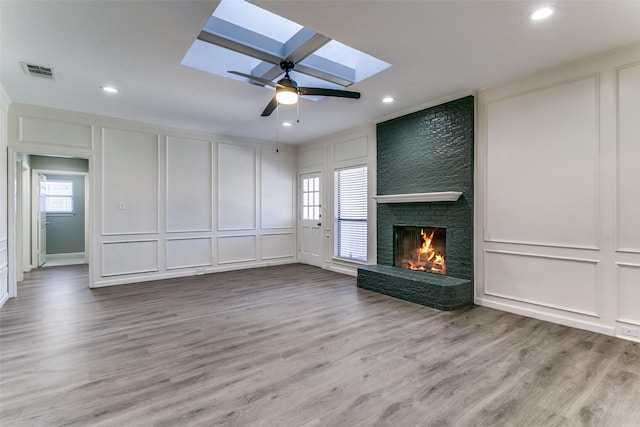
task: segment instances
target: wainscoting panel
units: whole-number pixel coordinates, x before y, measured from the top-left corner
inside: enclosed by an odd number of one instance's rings
[[[69,147],[92,148],[92,127],[88,125],[76,123],[70,123],[61,121],[38,118],[26,116],[19,117],[19,138],[20,142],[29,142],[47,144]]]
[[[7,238],[0,238],[0,268],[6,267],[8,265],[7,244]]]
[[[617,273],[617,311],[616,316],[618,321],[640,325],[640,265],[632,264],[616,263]]]
[[[256,148],[233,145],[220,143],[218,150],[218,230],[251,230],[256,228]]]
[[[158,136],[144,133],[115,129],[105,128],[103,132],[102,199],[102,234],[129,234],[158,233]]]
[[[262,259],[269,259],[293,257],[295,256],[295,237],[293,233],[281,233],[277,234],[266,234],[262,235],[261,240]]]
[[[168,239],[166,242],[166,249],[167,269],[173,269],[190,267],[205,266],[211,265],[212,255],[212,239],[209,237],[202,238]]]
[[[593,260],[568,259],[502,251],[484,250],[484,284],[485,294],[564,310],[596,317],[599,315],[598,302],[599,285],[598,280],[598,262]]]
[[[256,235],[246,235],[244,236],[227,236],[218,238],[218,256],[219,264],[226,264],[244,262],[256,261]]]
[[[0,240],[0,308],[8,296],[9,292],[8,281],[8,263],[7,244],[7,240],[8,239],[4,238]]]
[[[640,252],[640,199],[638,193],[640,178],[640,64],[636,63],[635,65],[618,69],[618,195],[617,245],[620,251]]]
[[[334,161],[338,162],[353,159],[367,157],[368,153],[368,145],[367,136],[362,137],[334,144]]]
[[[301,148],[298,156],[299,166],[300,170],[306,170],[310,168],[320,168],[324,164],[325,156],[325,151],[322,146],[318,148],[308,149]]]
[[[276,152],[272,150],[263,149],[261,157],[261,205],[261,226],[263,229],[284,228],[293,228],[295,211],[294,192],[296,176],[294,154],[290,152]]]
[[[212,191],[212,144],[206,141],[194,140],[172,137],[167,137],[167,232],[211,231]]]
[[[103,242],[102,246],[102,277],[128,274],[158,271],[158,240],[141,240],[135,241],[131,240],[129,241]]]
[[[599,175],[598,98],[598,77],[592,75],[587,77],[541,88],[489,103],[486,107],[485,125],[487,142],[486,166],[485,241],[565,247],[598,248]]]

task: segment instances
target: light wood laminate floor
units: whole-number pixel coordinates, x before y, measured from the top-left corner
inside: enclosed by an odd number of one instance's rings
[[[288,265],[89,290],[86,286],[87,266],[72,266],[33,270],[19,286],[19,298],[6,303],[0,311],[0,425],[5,426],[85,425],[90,426],[455,426],[640,426],[640,344],[480,307],[446,313],[356,288],[354,278],[303,265]]]

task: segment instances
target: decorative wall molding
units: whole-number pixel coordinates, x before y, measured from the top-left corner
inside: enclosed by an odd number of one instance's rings
[[[598,260],[580,258],[553,256],[519,252],[484,249],[484,294],[500,298],[562,310],[592,317],[600,317],[599,307],[600,284],[598,278]],[[523,264],[507,266],[508,261],[503,258],[500,264],[511,273],[506,277],[514,292],[508,293],[493,288],[495,282],[491,279],[490,274],[506,273],[493,266],[488,267],[490,254],[501,256],[527,258],[533,260],[536,266],[530,265],[528,272]],[[536,297],[527,294],[527,287],[525,283],[518,283],[518,277],[513,274],[521,274],[521,280],[530,280],[535,283],[535,288],[529,285],[529,293],[536,292]],[[581,307],[555,302],[562,300],[576,302],[582,298]],[[579,265],[590,265],[592,271],[581,270],[575,265],[571,267],[571,263]],[[558,280],[565,287],[564,296],[558,286]],[[587,279],[591,279],[591,289],[587,288]],[[522,295],[516,295],[514,291],[519,291]],[[546,282],[555,280],[555,283]],[[545,278],[545,273],[550,276]]]
[[[195,237],[193,238],[172,238],[166,239],[165,254],[167,266],[166,270],[196,267],[212,266],[212,237]]]
[[[485,143],[482,156],[484,160],[483,191],[485,202],[483,206],[484,241],[566,248],[599,249],[600,166],[600,138],[598,120],[600,116],[600,74],[592,72],[506,95],[485,103],[482,109],[482,133]],[[567,179],[567,167],[573,167],[571,179]],[[539,126],[540,115],[545,116],[545,126]],[[575,155],[585,161],[574,162]],[[520,227],[526,223],[536,227]]]
[[[274,233],[262,234],[260,241],[261,246],[262,260],[289,258],[295,257],[295,233],[293,232]],[[273,254],[271,255],[263,255],[266,253]]]
[[[640,264],[616,262],[616,278],[615,282],[616,298],[615,317],[617,321],[640,326],[640,311],[637,306],[640,305]],[[622,273],[625,269],[629,272],[626,274]],[[628,277],[630,272],[631,277]]]
[[[637,220],[640,215],[640,201],[637,196],[638,181],[640,183],[640,173],[637,166],[640,155],[640,149],[637,144],[640,137],[640,124],[638,112],[640,95],[640,61],[616,67],[616,105],[618,119],[616,123],[617,130],[616,151],[617,166],[616,171],[616,247],[618,252],[640,253],[640,225]]]
[[[257,179],[257,149],[253,147],[218,143],[218,165],[217,176],[218,188],[217,213],[219,231],[231,231],[252,229],[256,228]]]
[[[102,242],[101,253],[101,264],[102,268],[101,275],[103,277],[154,272],[159,271],[159,252],[158,254],[159,243],[159,239],[146,239],[144,240],[125,240],[106,242]]]
[[[249,263],[257,261],[257,235],[244,235],[242,236],[222,236],[218,237],[217,254],[218,252],[218,264],[222,265],[227,264]]]

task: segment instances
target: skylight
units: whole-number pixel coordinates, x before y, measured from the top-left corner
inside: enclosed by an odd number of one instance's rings
[[[275,40],[283,44],[304,27],[301,25],[251,4],[244,1],[232,0],[222,0],[214,12],[213,16],[225,21]]]
[[[183,59],[180,64],[211,73],[254,83],[257,82],[226,72],[232,70],[276,82],[283,74],[279,65],[281,61],[293,61],[296,65],[291,76],[302,86],[312,85],[316,87],[339,89],[352,85],[387,68],[390,64],[313,31],[287,19],[242,0],[222,0]]]

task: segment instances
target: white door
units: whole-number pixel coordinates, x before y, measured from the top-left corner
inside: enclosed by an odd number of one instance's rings
[[[37,266],[40,267],[46,262],[46,234],[48,222],[47,223],[46,206],[46,176],[42,174],[39,174],[39,202],[37,206],[38,230],[38,237]]]
[[[321,266],[323,261],[322,256],[322,246],[323,241],[322,230],[323,221],[322,212],[322,172],[317,172],[301,175],[299,184],[300,194],[299,200],[300,236],[300,243],[299,247],[300,257],[300,262],[317,266]]]

